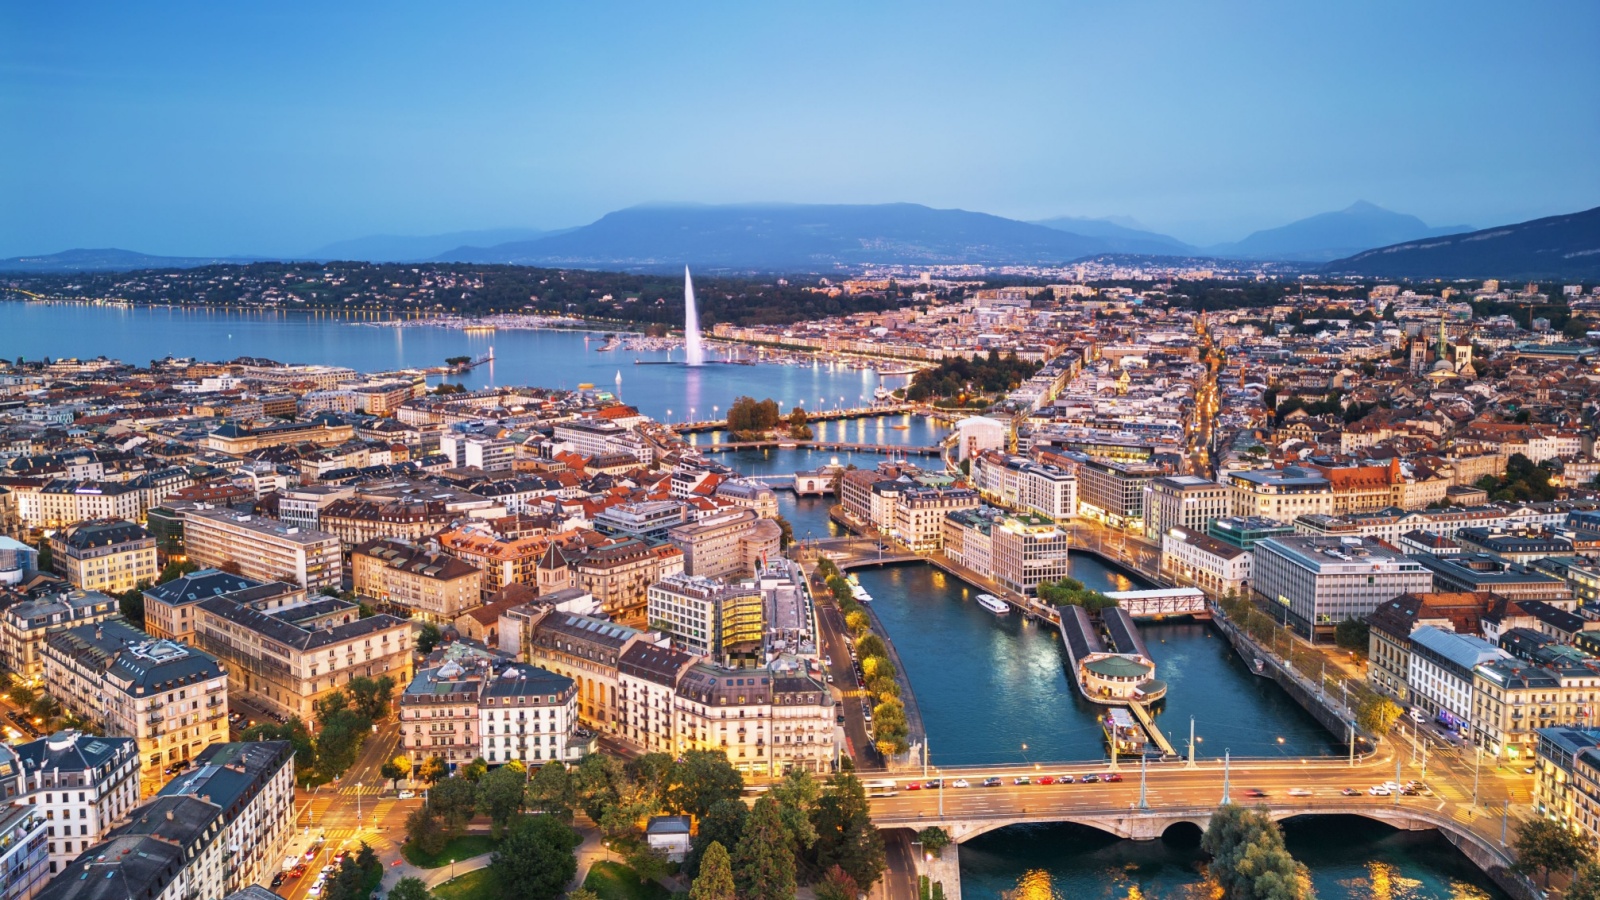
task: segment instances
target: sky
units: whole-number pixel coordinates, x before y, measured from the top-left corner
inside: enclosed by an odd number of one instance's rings
[[[1437,225],[1492,225],[1600,206],[1600,5],[1595,0],[1284,3],[1041,0],[1037,2],[571,3],[0,3],[0,257],[105,246],[171,255],[306,254],[329,242],[375,234],[419,235],[480,228],[577,226],[626,205],[663,202],[914,202],[1021,218],[1122,216],[1204,246],[1364,199]]]

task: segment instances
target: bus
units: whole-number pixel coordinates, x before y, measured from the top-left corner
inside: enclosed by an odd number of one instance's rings
[[[893,779],[882,779],[878,780],[870,780],[862,783],[868,798],[884,798],[897,796],[896,783]]]

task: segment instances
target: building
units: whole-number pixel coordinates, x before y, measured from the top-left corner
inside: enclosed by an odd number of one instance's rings
[[[1537,729],[1565,725],[1569,726],[1589,720],[1594,701],[1600,697],[1600,664],[1591,659],[1546,665],[1536,665],[1520,659],[1503,659],[1476,666],[1471,724],[1473,742],[1497,760],[1521,761],[1536,755]]]
[[[781,529],[774,521],[762,518],[752,509],[736,508],[668,529],[668,540],[683,553],[683,570],[693,576],[720,577],[751,574],[764,556],[778,556]]]
[[[616,736],[643,753],[672,753],[675,747],[675,701],[676,689],[683,676],[698,660],[693,656],[675,648],[639,641],[631,644],[620,654],[618,665],[618,698]]]
[[[1424,626],[1412,632],[1408,674],[1406,680],[1414,706],[1420,708],[1445,729],[1465,734],[1470,732],[1474,695],[1475,669],[1480,665],[1510,658],[1508,653],[1481,637],[1459,634],[1433,626]]]
[[[993,451],[985,451],[972,458],[970,481],[984,498],[1008,509],[1035,512],[1059,520],[1076,516],[1078,494],[1077,477],[1070,469],[1036,462],[1024,457]]]
[[[1302,515],[1332,515],[1334,511],[1334,497],[1331,481],[1314,469],[1287,465],[1281,469],[1254,470],[1230,473],[1228,482],[1232,498],[1232,514],[1236,516],[1269,518],[1282,522],[1289,522]]]
[[[1082,517],[1102,522],[1114,528],[1132,531],[1143,531],[1145,488],[1152,480],[1162,475],[1161,469],[1148,463],[1120,462],[1083,456],[1076,468],[1078,487],[1078,512]]]
[[[764,605],[761,591],[753,585],[731,585],[701,576],[679,574],[666,577],[648,588],[647,618],[651,627],[668,635],[674,647],[696,656],[711,657],[725,664],[734,657],[763,661]]]
[[[218,808],[221,827],[219,842],[223,845],[223,890],[233,892],[266,879],[280,871],[286,843],[294,829],[295,813],[294,772],[294,748],[288,741],[218,743],[207,748],[195,759],[192,767],[172,779],[159,793],[160,797],[195,797]]]
[[[133,522],[115,519],[99,519],[72,525],[50,536],[52,567],[80,590],[120,594],[132,590],[141,582],[152,583],[158,575],[156,541],[141,527]]]
[[[516,760],[531,768],[552,760],[574,762],[583,755],[583,749],[572,740],[578,719],[576,704],[576,683],[571,679],[533,665],[513,664],[501,669],[492,677],[485,680],[479,701],[480,719],[479,734],[483,744],[481,756],[492,766]]]
[[[479,730],[482,724],[478,701],[488,674],[486,668],[452,661],[436,667],[417,670],[399,699],[400,745],[410,758],[414,769],[431,757],[441,758],[451,772],[478,757],[480,748]]]
[[[1591,845],[1600,839],[1600,728],[1563,726],[1537,729],[1535,779],[1532,802],[1537,812],[1578,830]]]
[[[326,587],[342,588],[342,559],[339,539],[334,535],[318,531],[310,531],[230,510],[203,507],[186,512],[184,530],[186,551],[190,560],[200,566],[220,569],[236,567],[239,574],[260,582],[287,581],[314,592]]]
[[[1378,542],[1355,538],[1338,539],[1297,536],[1265,539],[1256,545],[1252,567],[1254,597],[1280,619],[1315,642],[1318,637],[1330,637],[1337,624],[1347,619],[1364,619],[1381,604],[1404,593],[1428,593],[1434,589],[1434,578],[1420,563]]]
[[[36,548],[0,533],[0,586],[19,584],[38,569],[38,560],[39,552]]]
[[[28,900],[41,894],[52,874],[49,864],[50,825],[46,815],[49,809],[42,809],[28,801],[27,775],[16,751],[8,745],[0,744],[0,896],[9,900]]]
[[[136,742],[130,738],[86,735],[74,730],[66,730],[14,747],[26,789],[28,802],[48,822],[48,871],[54,875],[79,854],[98,843],[110,828],[123,822],[139,800],[139,758]]]
[[[1209,597],[1246,596],[1251,578],[1253,553],[1192,529],[1176,526],[1161,532],[1161,573],[1181,585],[1191,585],[1205,592]]]
[[[739,772],[756,777],[779,776],[796,769],[819,773],[828,771],[835,753],[832,699],[826,687],[801,673],[756,669],[727,669],[703,663],[692,666],[681,678],[675,696],[675,748],[678,755],[689,750],[721,750]]]
[[[1174,528],[1201,535],[1211,522],[1230,515],[1231,497],[1228,487],[1211,480],[1190,475],[1155,477],[1146,484],[1144,501],[1145,515],[1145,535],[1152,540],[1159,541]]]
[[[141,796],[155,792],[165,781],[169,767],[196,757],[206,746],[228,740],[228,675],[216,658],[196,648],[156,639],[120,620],[110,618],[104,622],[67,628],[47,636],[42,652],[46,687],[68,712],[100,725],[105,733],[135,738],[140,758]]]
[[[961,420],[954,425],[958,436],[959,460],[966,460],[986,450],[1004,450],[1007,444],[1008,428],[1006,424],[997,420],[980,416],[973,416]]]
[[[378,678],[387,675],[402,685],[410,678],[414,631],[407,621],[382,613],[360,619],[357,604],[326,598],[267,612],[224,595],[201,600],[194,608],[194,643],[228,664],[232,690],[281,715],[313,719],[316,701],[358,677]]]
[[[1365,618],[1369,626],[1369,684],[1404,704],[1410,703],[1409,677],[1412,633],[1418,628],[1429,626],[1465,634],[1479,633],[1484,617],[1493,607],[1493,596],[1487,593],[1435,593],[1405,594],[1381,604]]]
[[[614,504],[594,516],[593,521],[595,528],[605,534],[626,536],[658,541],[666,540],[670,530],[689,521],[689,505],[679,500],[649,500],[644,501]]]
[[[1268,538],[1292,535],[1297,533],[1292,525],[1261,517],[1241,517],[1229,516],[1212,521],[1205,530],[1207,535],[1231,546],[1246,550],[1253,550],[1257,543]]]
[[[991,577],[1008,590],[1024,595],[1032,594],[1041,582],[1062,580],[1070,574],[1068,532],[1051,520],[1035,513],[1024,513],[997,518],[990,530]]]
[[[1432,573],[1436,591],[1474,592],[1488,591],[1513,600],[1542,600],[1563,608],[1574,606],[1572,591],[1562,579],[1485,554],[1462,554],[1447,556],[1421,554],[1411,557]]]
[[[192,642],[194,630],[193,607],[202,600],[218,596],[233,597],[243,595],[258,597],[264,584],[253,579],[216,569],[202,569],[144,590],[144,630],[153,637],[188,643]],[[297,589],[281,582],[274,582],[275,587],[267,593],[275,595],[296,593]]]
[[[943,541],[943,522],[947,513],[958,510],[976,508],[979,502],[978,493],[970,489],[911,486],[901,491],[894,515],[892,534],[914,552],[932,552],[941,549]]]
[[[353,588],[358,595],[371,598],[380,604],[401,608],[424,621],[449,624],[464,612],[481,604],[481,570],[441,551],[437,545],[419,546],[395,539],[376,539],[353,547],[350,560]]]
[[[646,620],[648,587],[662,578],[684,570],[685,553],[673,546],[652,546],[642,541],[629,539],[587,549],[570,564],[571,581],[563,587],[573,587],[592,596],[606,613],[619,621],[643,624]]]
[[[40,648],[49,633],[73,626],[98,622],[119,614],[118,601],[98,591],[73,590],[36,599],[17,602],[0,611],[0,662],[13,673],[36,685],[42,679],[43,669]]]
[[[133,810],[130,821],[109,831],[105,841],[73,859],[39,896],[57,900],[180,900],[221,897],[235,893],[281,866],[284,841],[293,819],[292,746],[286,742],[221,745],[208,754],[195,776],[213,770],[196,790],[184,790],[185,779],[174,780],[174,787]]]
[[[526,644],[523,649],[529,662],[572,679],[577,686],[577,713],[581,724],[613,735],[619,731],[619,659],[631,643],[638,642],[666,645],[666,639],[598,618],[550,610],[526,629]]]

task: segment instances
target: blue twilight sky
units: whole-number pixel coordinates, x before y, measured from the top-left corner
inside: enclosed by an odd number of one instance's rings
[[[1219,241],[1364,199],[1436,224],[1492,225],[1600,205],[1600,2],[1289,2],[1042,0],[1038,2],[566,3],[68,3],[0,1],[0,256],[107,245],[165,254],[304,253],[327,242],[377,233],[412,234],[511,226],[550,228],[584,224],[612,209],[652,201],[916,202],[1032,219],[1057,215],[1125,216],[1196,243]]]

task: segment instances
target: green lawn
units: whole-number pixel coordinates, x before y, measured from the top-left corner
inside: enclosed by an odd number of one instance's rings
[[[583,886],[597,894],[603,900],[669,900],[671,894],[665,887],[653,881],[648,883],[641,882],[633,869],[620,862],[608,861],[597,861],[592,866]]]
[[[449,865],[452,859],[458,861],[495,850],[499,842],[487,835],[469,834],[454,839],[448,842],[440,853],[432,856],[426,855],[408,843],[402,847],[402,853],[405,859],[413,865],[424,869],[438,868]]]
[[[485,868],[470,872],[432,888],[431,893],[435,900],[502,900],[502,892],[497,878],[491,869]]]

